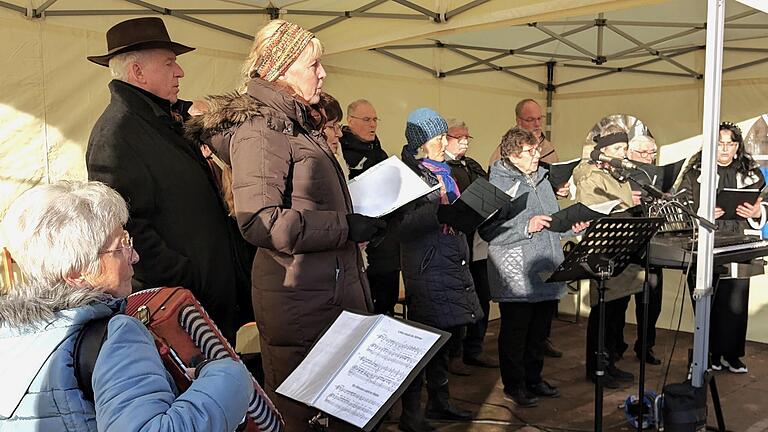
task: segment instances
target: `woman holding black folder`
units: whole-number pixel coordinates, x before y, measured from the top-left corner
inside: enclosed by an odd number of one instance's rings
[[[488,275],[491,299],[499,304],[501,323],[498,342],[500,369],[505,398],[521,408],[537,406],[539,397],[554,398],[560,394],[557,389],[542,379],[544,344],[558,300],[565,295],[565,282],[547,283],[541,274],[554,271],[564,258],[560,241],[562,234],[548,230],[552,219],[549,215],[560,210],[555,194],[547,178],[548,171],[539,165],[541,146],[529,131],[516,127],[511,129],[503,136],[500,147],[501,158],[491,166],[490,182],[514,198],[525,199],[526,208],[511,218],[498,218],[481,225],[478,231],[481,237],[488,242]],[[573,233],[586,229],[587,223],[578,223],[572,226]]]
[[[712,300],[710,319],[710,337],[711,369],[720,370],[725,367],[733,373],[746,373],[748,369],[741,359],[745,354],[746,333],[748,321],[749,277],[738,277],[740,274],[720,276],[717,284],[717,273],[713,278],[713,284],[716,288]],[[717,150],[717,189],[718,193],[725,188],[739,188],[762,189],[765,185],[765,180],[757,164],[746,150],[740,129],[731,122],[722,122],[719,129],[719,140]],[[724,218],[730,209],[716,207],[714,213],[718,229],[717,234],[733,233],[743,234],[745,229],[759,229],[765,224],[766,213],[760,199],[754,203],[742,203],[736,207],[735,214],[739,217],[731,219]],[[692,157],[680,186],[680,190],[684,189],[686,198],[692,203],[694,209],[698,209],[701,171],[701,152]],[[694,287],[695,273],[691,272],[688,278],[690,288]]]

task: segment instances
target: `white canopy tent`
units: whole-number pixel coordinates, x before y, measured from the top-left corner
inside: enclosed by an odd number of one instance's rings
[[[109,71],[85,61],[85,56],[105,52],[104,32],[116,22],[139,15],[163,15],[172,38],[199,49],[179,58],[187,74],[182,83],[182,97],[191,100],[237,88],[240,66],[250,46],[251,35],[271,17],[279,16],[314,30],[325,46],[324,64],[329,73],[324,87],[344,105],[363,96],[374,103],[382,120],[379,135],[388,153],[400,153],[406,114],[418,106],[431,106],[446,116],[466,120],[475,139],[470,155],[483,163],[505,130],[514,123],[513,105],[521,98],[533,97],[546,107],[549,94],[551,134],[561,158],[578,157],[586,134],[599,119],[613,113],[633,114],[647,124],[662,146],[662,158],[675,159],[695,151],[702,124],[702,115],[706,3],[698,0],[428,0],[320,0],[289,1],[223,0],[0,0],[0,164],[0,215],[14,197],[36,183],[85,177],[84,154],[89,130],[108,101]],[[768,97],[768,15],[728,0],[723,85],[722,117],[736,122],[750,121],[768,110],[763,103]],[[752,320],[749,338],[768,342],[768,326]],[[754,312],[763,315],[768,296],[753,295]],[[667,310],[660,321],[667,325],[671,311]]]

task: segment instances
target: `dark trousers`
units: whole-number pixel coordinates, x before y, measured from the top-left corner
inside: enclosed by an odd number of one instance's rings
[[[622,325],[628,302],[628,296],[610,301],[605,302],[605,315],[604,319],[605,329],[605,351],[610,354],[618,352],[617,342],[619,339],[618,332],[622,331]],[[591,308],[588,320],[586,340],[586,371],[588,376],[592,376],[596,370],[596,356],[598,345],[599,315],[599,308],[597,304]],[[614,356],[609,355],[609,365],[613,365]]]
[[[449,398],[448,366],[450,347],[450,341],[443,346],[427,364],[422,372],[421,371],[405,391],[403,399],[418,400],[424,379],[426,376],[426,385],[428,392],[428,408],[443,410],[448,408]],[[458,327],[453,327],[444,330],[453,334]]]
[[[644,324],[647,329],[647,334],[646,349],[649,350],[655,346],[656,336],[656,325],[662,309],[663,287],[663,268],[651,267],[649,273],[648,281],[649,285],[648,319]],[[634,346],[635,353],[639,355],[642,351],[641,342],[643,328],[642,324],[643,304],[643,293],[641,292],[634,294],[636,323],[638,323],[637,328],[637,334]],[[629,346],[624,342],[624,332],[625,320],[623,315],[620,325],[620,327],[616,333],[617,339],[614,346],[616,350],[613,354],[622,355]],[[624,301],[628,306],[629,300],[629,296],[616,301]]]
[[[718,284],[712,302],[710,317],[710,339],[709,346],[713,359],[722,356],[726,359],[736,359],[745,355],[745,349],[748,320],[749,279],[721,279]]]
[[[393,315],[395,306],[399,297],[400,285],[399,271],[377,274],[367,274],[373,302],[375,314],[382,314]]]
[[[557,307],[557,301],[546,301],[535,303],[513,302],[500,302],[501,322],[498,341],[498,345],[501,377],[504,387],[508,391],[528,385],[538,384],[542,379],[544,341],[546,332],[551,323],[554,308]]]
[[[487,331],[490,308],[490,289],[487,270],[487,260],[474,261],[470,265],[470,269],[476,291],[483,314],[483,318],[466,326],[466,333],[463,343],[463,358],[477,358],[483,351],[484,338]]]

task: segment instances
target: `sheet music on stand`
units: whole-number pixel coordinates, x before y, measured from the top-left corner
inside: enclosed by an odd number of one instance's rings
[[[317,409],[369,432],[375,427],[424,366],[450,338],[450,334],[418,323],[397,319],[384,315],[366,315],[343,311],[333,324],[327,329],[300,364],[277,389],[278,393]]]

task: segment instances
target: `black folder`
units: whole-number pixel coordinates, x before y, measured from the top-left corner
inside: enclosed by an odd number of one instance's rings
[[[597,211],[579,202],[576,203],[557,212],[551,215],[552,219],[549,230],[555,232],[568,232],[575,223],[594,220],[606,217],[610,214],[610,210],[608,213]],[[614,206],[614,208],[620,204],[617,202]]]
[[[663,192],[669,192],[672,188],[682,169],[685,163],[685,158],[673,163],[661,166],[632,161],[640,169],[631,171],[630,175],[633,179],[642,184],[651,184]],[[631,182],[632,190],[641,190],[641,187],[633,182]]]
[[[454,227],[464,232],[471,232],[477,229],[477,227],[492,216],[504,205],[512,201],[512,197],[483,178],[482,177],[475,180],[460,196],[452,205],[460,208],[462,213],[465,217],[462,218],[460,226]]]
[[[566,182],[570,179],[575,168],[581,161],[581,159],[573,159],[573,160],[561,162],[551,163],[540,162],[540,165],[548,169],[549,173],[548,178],[552,187],[556,190],[564,186]]]
[[[716,206],[724,210],[724,214],[721,219],[744,219],[736,214],[736,208],[743,203],[748,203],[753,204],[761,194],[760,189],[756,189],[746,188],[742,189],[726,188],[717,194],[716,202]]]

